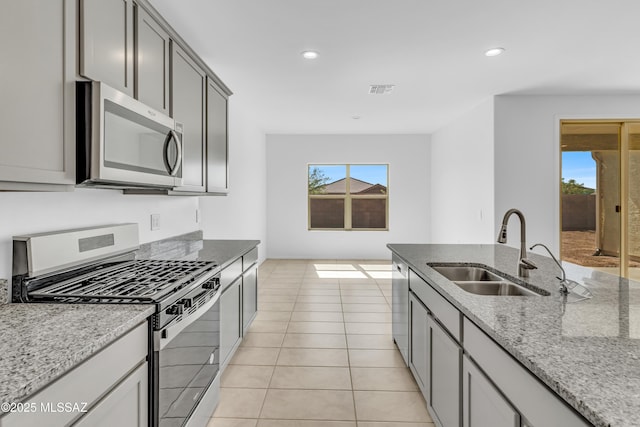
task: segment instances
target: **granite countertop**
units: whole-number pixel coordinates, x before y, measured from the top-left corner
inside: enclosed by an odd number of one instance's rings
[[[142,322],[154,312],[154,307],[149,305],[39,304],[12,303],[0,305],[0,335],[2,339],[0,343],[0,402],[19,402],[45,386]]]
[[[198,252],[198,260],[211,260],[216,261],[219,265],[222,270],[239,257],[244,255],[258,245],[261,241],[257,240],[204,240],[202,249]]]
[[[426,262],[455,262],[484,264],[517,278],[518,250],[501,245],[446,245],[390,244],[389,248],[405,260],[416,273],[428,282],[472,321],[587,419],[597,426],[640,426],[640,283],[564,262],[567,277],[587,286],[593,294],[592,299],[571,303],[564,301],[558,291],[558,268],[550,258],[530,253],[528,257],[540,267],[531,271],[526,283],[549,291],[551,296],[529,297],[504,297],[475,295],[464,291],[428,266]]]
[[[8,282],[4,279],[0,279],[0,304],[4,304],[8,302],[8,293],[9,295]]]
[[[172,259],[207,261],[215,261],[221,270],[226,267],[238,258],[242,256],[261,243],[259,240],[217,240],[203,239],[201,230],[195,232],[158,241],[149,243],[142,245],[136,256],[139,259]]]

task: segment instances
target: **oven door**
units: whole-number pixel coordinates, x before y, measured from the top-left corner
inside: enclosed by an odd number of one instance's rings
[[[184,299],[189,302],[185,307],[183,314],[162,330],[154,332],[154,377],[152,382],[155,386],[152,418],[155,426],[181,426],[185,424],[216,377],[219,371],[219,292],[211,290],[205,291],[199,290],[199,295]]]

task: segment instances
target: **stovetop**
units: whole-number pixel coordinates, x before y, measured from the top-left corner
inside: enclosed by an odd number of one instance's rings
[[[133,302],[137,303],[160,302],[164,297],[181,289],[207,272],[217,267],[217,263],[200,261],[152,260],[134,260],[105,265],[98,269],[59,281],[33,290],[28,293],[30,298],[34,300],[66,302],[101,302],[122,303]]]

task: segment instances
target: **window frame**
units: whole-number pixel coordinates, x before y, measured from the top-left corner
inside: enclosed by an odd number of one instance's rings
[[[368,162],[364,163],[307,163],[306,168],[306,177],[308,185],[310,169],[313,166],[345,166],[345,195],[335,194],[330,195],[320,194],[310,194],[307,186],[307,221],[308,231],[389,231],[389,175],[390,163],[375,163]],[[386,194],[377,194],[351,194],[350,190],[351,166],[386,166]],[[313,228],[311,225],[311,199],[340,199],[344,200],[344,228]],[[352,201],[355,199],[380,199],[385,200],[385,228],[352,228]]]

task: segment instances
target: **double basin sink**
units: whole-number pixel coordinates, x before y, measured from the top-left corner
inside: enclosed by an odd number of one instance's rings
[[[494,271],[489,271],[487,267],[479,265],[467,265],[443,263],[430,263],[429,266],[446,278],[465,291],[473,294],[491,296],[545,296],[550,294],[542,289],[535,290],[517,283],[508,278],[504,275]]]

